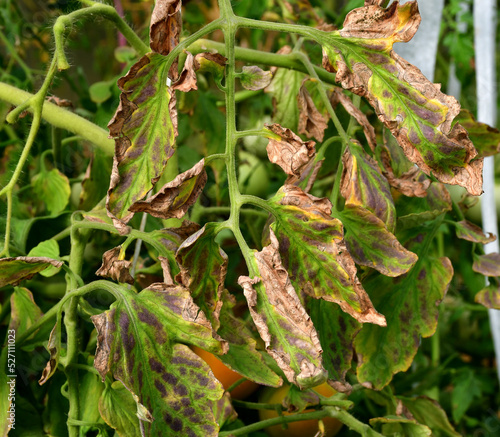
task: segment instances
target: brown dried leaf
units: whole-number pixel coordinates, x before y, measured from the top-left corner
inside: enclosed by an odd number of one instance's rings
[[[319,380],[324,380],[326,373],[322,366],[321,355],[322,351],[317,333],[308,314],[303,307],[291,282],[288,273],[282,264],[278,249],[279,244],[272,230],[270,230],[271,243],[260,252],[255,252],[255,258],[261,277],[250,278],[241,276],[237,282],[244,288],[244,293],[249,305],[250,313],[269,354],[273,357],[289,381],[303,387],[310,386],[313,380],[317,385]],[[265,296],[260,295],[253,287],[261,281],[265,289]]]
[[[47,348],[50,354],[50,357],[42,373],[42,375],[39,381],[39,384],[42,385],[47,382],[50,377],[54,374],[57,369],[58,364],[59,360],[60,346],[60,323],[58,322],[51,331],[47,346]]]
[[[207,175],[204,166],[204,158],[194,166],[185,172],[180,174],[172,181],[164,185],[158,193],[144,201],[137,201],[128,209],[133,212],[146,212],[156,217],[165,219],[172,218],[182,218],[192,204],[194,204],[201,193],[207,181]]]
[[[309,79],[305,78],[302,82],[297,99],[299,107],[299,116],[298,131],[300,134],[304,134],[309,138],[314,137],[320,142],[322,142],[324,137],[324,132],[328,125],[327,120],[319,111],[315,105],[311,96],[305,86],[305,82]]]
[[[350,98],[339,89],[337,88],[333,90],[332,99],[335,104],[336,101],[340,102],[345,109],[347,113],[353,117],[362,127],[369,146],[373,152],[377,145],[375,129],[370,123],[366,115],[358,108],[354,104]]]
[[[150,46],[153,51],[167,56],[179,42],[182,24],[181,12],[182,0],[157,0],[152,14],[150,28]]]
[[[96,271],[96,275],[101,276],[108,277],[115,281],[123,283],[134,284],[134,278],[130,274],[131,262],[120,258],[121,246],[119,246],[105,252],[103,255],[103,262],[100,268]]]
[[[385,149],[381,149],[381,162],[384,168],[383,173],[390,185],[400,192],[404,195],[410,197],[423,197],[427,196],[427,190],[431,183],[430,179],[422,178],[423,172],[417,167],[413,167],[408,171],[402,174],[400,177],[396,177],[392,168],[391,163],[392,161],[388,151]]]
[[[184,92],[188,92],[192,90],[197,90],[197,80],[195,70],[194,59],[193,55],[189,52],[187,52],[187,55],[183,69],[176,82],[172,84],[172,90],[178,90]]]
[[[270,137],[267,149],[268,157],[271,162],[280,166],[289,177],[286,183],[291,184],[300,178],[301,174],[307,166],[315,157],[315,145],[314,141],[303,142],[300,137],[295,134],[288,128],[284,128],[278,124],[266,124],[266,128],[275,134],[281,137],[281,141]]]

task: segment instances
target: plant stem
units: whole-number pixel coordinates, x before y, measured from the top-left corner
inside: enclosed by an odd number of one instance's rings
[[[109,156],[112,156],[114,152],[114,141],[108,138],[109,133],[105,130],[80,116],[50,102],[44,101],[41,117],[55,127],[67,130],[82,138],[91,142]],[[34,95],[10,85],[0,82],[0,99],[17,106],[34,97]],[[63,144],[70,139],[63,140]]]
[[[240,61],[257,64],[280,67],[300,71],[304,73],[308,73],[308,71],[302,63],[295,58],[294,54],[280,54],[264,52],[257,50],[239,47],[235,47],[235,58]],[[204,52],[208,49],[213,49],[226,57],[226,49],[224,44],[204,39],[200,39],[190,45],[187,49],[194,54]],[[330,73],[321,67],[313,65],[313,68],[318,76],[323,82],[331,84],[336,84],[335,79],[335,74]]]

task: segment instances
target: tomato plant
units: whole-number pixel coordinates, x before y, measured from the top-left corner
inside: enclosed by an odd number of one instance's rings
[[[45,12],[34,23],[21,19],[33,2],[21,7],[9,0],[0,15],[4,27],[0,92],[0,233],[0,329],[5,338],[0,364],[0,435],[107,436],[260,436],[268,427],[315,430],[323,422],[328,433],[349,436],[471,435],[495,418],[498,393],[486,309],[499,309],[500,254],[484,254],[483,245],[496,239],[467,218],[469,209],[482,191],[483,158],[499,153],[500,131],[475,120],[471,113],[393,51],[394,44],[410,42],[421,21],[417,1],[284,1],[176,0],[95,2],[58,0],[39,5]],[[255,387],[273,391],[274,400],[259,400]],[[335,388],[326,396],[317,387]],[[241,376],[249,381],[232,389]]]

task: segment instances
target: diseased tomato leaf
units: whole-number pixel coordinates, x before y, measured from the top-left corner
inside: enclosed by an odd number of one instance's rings
[[[278,250],[278,243],[271,229],[270,233],[271,243],[260,252],[254,252],[254,258],[255,267],[261,275],[252,279],[241,275],[238,282],[242,287],[250,309],[250,313],[262,339],[265,341],[266,349],[284,373],[289,382],[296,384],[301,388],[309,388],[320,384],[326,379],[327,375],[322,365],[321,355],[322,351],[316,331],[310,318],[300,301],[286,271],[283,267]]]
[[[191,205],[195,203],[202,191],[207,181],[207,175],[204,166],[204,158],[192,168],[180,174],[173,180],[164,185],[155,195],[143,201],[137,201],[129,207],[129,211],[136,212],[145,212],[159,218],[166,219],[175,217],[179,219],[183,217]]]
[[[46,348],[50,355],[49,361],[47,363],[42,373],[42,375],[39,381],[39,384],[42,385],[47,382],[50,377],[54,374],[57,369],[61,352],[61,321],[62,320],[58,319],[51,332],[49,338]]]
[[[235,317],[232,311],[234,304],[234,298],[225,290],[223,297],[224,304],[220,315],[221,325],[217,333],[228,342],[229,349],[227,353],[218,357],[227,366],[248,379],[257,382],[258,384],[276,387],[282,385],[282,380],[266,363],[262,354],[263,352],[257,349],[257,343],[253,336],[251,331],[247,325],[239,318]]]
[[[299,119],[299,109],[297,100],[302,82],[306,75],[297,71],[284,68],[279,68],[273,71],[273,78],[270,85],[264,90],[272,95],[273,99],[273,105],[274,109],[272,118],[273,122],[278,124],[293,131],[297,131]],[[285,46],[276,53],[281,54],[287,54],[291,53],[291,47]]]
[[[38,273],[52,266],[58,268],[62,267],[63,262],[46,257],[34,257],[20,256],[22,257],[0,259],[0,288],[9,285],[15,285],[24,280],[30,279]]]
[[[457,237],[472,242],[486,244],[492,242],[496,240],[496,236],[489,232],[487,236],[480,227],[466,220],[463,220],[455,223]]]
[[[500,132],[499,130],[484,123],[478,122],[470,111],[461,108],[460,114],[455,119],[455,121],[461,124],[467,131],[470,138],[478,152],[478,156],[483,157],[497,155],[500,151]]]
[[[500,276],[500,253],[491,253],[486,255],[480,255],[474,254],[473,259],[473,264],[472,268],[474,272],[480,273],[486,276],[495,277]]]
[[[394,235],[388,231],[384,223],[374,214],[370,211],[360,206],[349,205],[345,206],[344,210],[338,214],[346,230],[344,238],[349,252],[356,263],[365,266],[375,269],[384,275],[394,277],[399,276],[409,271],[417,261],[418,257],[413,253],[402,246]]]
[[[328,371],[329,379],[334,381],[334,388],[338,391],[344,391],[350,387],[345,381],[346,372],[351,369],[351,364],[354,352],[353,342],[355,337],[360,330],[362,325],[353,318],[341,310],[339,306],[333,303],[320,299],[307,298],[307,308],[318,334],[323,351],[323,361],[325,369]]]
[[[451,197],[444,184],[432,182],[427,190],[427,195],[424,197],[405,197],[401,196],[395,200],[398,216],[398,230],[401,230],[414,227],[416,228],[421,227],[423,222],[433,220],[442,214],[452,209]],[[425,180],[425,176],[422,174],[418,181]]]
[[[309,164],[313,161],[316,154],[314,141],[305,142],[297,135],[288,128],[284,128],[278,124],[267,124],[265,127],[275,135],[269,137],[269,142],[267,146],[267,152],[269,160],[273,163],[279,165],[282,169],[289,177],[285,183],[292,184],[299,179],[304,171],[308,168]],[[279,136],[279,140],[275,138]]]
[[[130,275],[131,262],[120,258],[126,254],[122,254],[121,245],[105,252],[103,255],[103,262],[100,268],[96,271],[96,275],[110,278],[117,282],[126,283],[133,285],[134,283],[134,278]]]
[[[317,198],[304,192],[298,187],[285,185],[271,201],[276,213],[276,221],[271,226],[278,239],[280,253],[285,267],[288,271],[295,288],[315,298],[320,298],[339,304],[342,309],[361,323],[373,323],[385,326],[385,317],[376,311],[357,277],[357,272],[352,258],[348,252],[343,237],[343,226],[339,220],[331,217],[331,205],[330,200]]]
[[[155,4],[151,19],[150,28],[150,46],[153,51],[167,56],[179,42],[182,25],[181,8],[182,4],[182,0],[158,0]]]
[[[270,71],[265,71],[260,68],[256,66],[243,66],[242,71],[239,77],[242,85],[245,89],[252,90],[259,90],[265,88],[269,85],[271,81],[273,76]]]
[[[475,302],[481,304],[487,308],[500,310],[500,287],[496,284],[491,284],[484,288],[476,294],[475,298]]]
[[[376,389],[381,389],[389,383],[395,373],[408,370],[420,344],[420,337],[429,337],[434,333],[437,325],[438,311],[437,306],[443,298],[453,275],[453,269],[449,258],[434,258],[427,253],[425,243],[415,243],[410,248],[419,256],[419,260],[410,272],[397,278],[391,278],[380,275],[374,276],[363,284],[370,294],[376,306],[386,315],[387,327],[383,328],[372,325],[365,325],[355,339],[355,347],[358,357],[358,377],[361,383],[369,383]],[[426,241],[420,234],[415,241]]]
[[[202,73],[206,72],[210,72],[214,78],[215,81],[219,83],[221,82],[224,76],[225,66],[228,59],[217,53],[198,53],[194,59],[194,66],[196,71]]]
[[[173,155],[177,130],[177,115],[175,109],[175,95],[173,90],[166,85],[167,75],[165,57],[156,53],[151,53],[142,57],[118,83],[121,93],[119,107],[109,125],[110,135],[115,138],[115,153],[110,185],[106,205],[109,214],[118,229],[124,230],[125,225],[132,217],[134,213],[129,211],[130,206],[145,196],[161,176],[168,160]]]
[[[115,429],[119,437],[137,437],[141,436],[139,421],[136,413],[137,409],[137,405],[131,392],[127,390],[120,381],[116,381],[111,384],[107,384],[99,399],[98,405],[101,416],[108,425]]]
[[[98,344],[94,365],[104,379],[109,372],[136,396],[139,407],[145,408],[143,417],[150,416],[150,421],[142,421],[147,436],[169,435],[173,432],[196,436],[218,436],[218,427],[214,415],[215,403],[223,396],[223,389],[206,364],[186,346],[177,342],[195,345],[220,355],[227,346],[213,338],[211,325],[184,287],[158,282],[138,294],[120,285],[114,285],[118,298],[108,311],[91,318],[98,332]]]
[[[351,140],[342,158],[343,168],[341,183],[341,193],[345,200],[345,205],[356,206],[360,206],[370,211],[378,217],[385,225],[389,231],[394,232],[396,221],[396,212],[388,181],[382,174],[375,160],[365,153],[361,145],[356,140]]]
[[[186,239],[177,250],[176,259],[180,268],[180,273],[176,276],[176,280],[190,290],[193,300],[210,320],[215,331],[220,327],[219,317],[222,305],[221,295],[224,289],[224,282],[227,271],[228,259],[226,254],[215,241],[216,233],[215,234],[216,223],[207,223],[198,231]]]
[[[318,109],[315,104],[304,83],[310,79],[303,79],[297,98],[298,99],[299,113],[298,130],[299,134],[304,134],[309,138],[313,137],[322,143],[324,136],[324,132],[328,125],[328,117],[324,116]]]
[[[452,127],[452,122],[461,110],[457,100],[440,92],[439,88],[424,77],[418,69],[397,55],[392,49],[394,42],[407,42],[414,36],[420,22],[417,3],[410,1],[402,5],[395,1],[386,10],[377,5],[371,5],[355,9],[346,16],[343,29],[318,36],[317,40],[323,47],[324,54],[323,63],[326,69],[336,73],[336,80],[346,89],[367,99],[374,108],[379,118],[393,133],[409,160],[416,164],[428,175],[433,174],[440,182],[461,185],[474,195],[482,194],[482,159],[477,157],[477,153],[464,128],[458,123]]]

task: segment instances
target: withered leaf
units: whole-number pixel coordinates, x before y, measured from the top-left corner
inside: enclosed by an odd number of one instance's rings
[[[159,218],[166,219],[174,217],[179,219],[183,217],[191,205],[195,203],[202,191],[207,180],[207,175],[204,166],[204,158],[190,169],[180,174],[173,180],[165,185],[153,196],[143,201],[137,201],[128,209],[133,212],[145,212]]]
[[[309,138],[313,137],[322,143],[324,136],[324,132],[328,126],[327,122],[327,118],[322,115],[314,103],[312,98],[304,84],[309,79],[305,79],[302,83],[297,97],[299,109],[299,114],[298,131],[300,134],[304,134]]]
[[[223,78],[224,74],[225,66],[227,62],[227,58],[222,55],[218,53],[210,53],[199,53],[195,55],[194,60],[194,66],[195,70],[201,72],[210,72],[213,76],[216,81],[220,83]]]
[[[194,59],[193,55],[188,51],[183,69],[178,78],[176,82],[172,84],[172,89],[177,90],[183,92],[188,92],[192,90],[197,90],[197,81],[194,63]]]
[[[347,313],[362,323],[373,323],[385,326],[385,317],[376,311],[358,278],[355,264],[346,247],[343,237],[343,226],[339,220],[331,217],[332,207],[331,202],[325,198],[320,199],[304,192],[300,188],[285,184],[271,201],[275,212],[276,222],[271,225],[279,242],[279,248],[283,263],[290,274],[295,288],[315,298],[320,298],[336,303]]]
[[[500,310],[500,287],[496,284],[491,284],[477,293],[475,297],[475,302],[481,304],[487,308]]]
[[[152,14],[150,28],[150,46],[153,51],[165,56],[169,54],[178,43],[180,37],[182,22],[181,12],[182,0],[157,0]]]
[[[496,236],[489,232],[487,236],[480,227],[466,220],[462,220],[462,221],[455,223],[457,237],[462,239],[476,243],[480,243],[485,244],[492,242],[496,240]]]
[[[143,411],[142,418],[150,418],[142,423],[146,435],[169,435],[173,432],[196,436],[217,436],[219,429],[214,416],[215,404],[223,395],[223,389],[206,364],[185,345],[196,345],[216,354],[222,354],[228,345],[213,338],[211,324],[192,300],[188,290],[181,286],[157,283],[138,294],[120,285],[115,285],[117,300],[108,311],[91,318],[98,332],[98,343],[94,365],[104,380],[108,371],[127,388],[136,398],[138,405]]]
[[[0,259],[0,288],[6,285],[16,285],[23,280],[30,279],[38,273],[52,266],[58,268],[62,267],[63,263],[64,262],[45,257],[36,257],[22,256],[20,257]]]
[[[340,214],[340,216],[346,230],[345,241],[350,254],[357,264],[374,268],[384,275],[394,277],[399,276],[407,272],[414,266],[418,259],[417,255],[403,247],[392,233],[388,231],[383,222],[374,214],[361,206],[347,204]]]
[[[176,276],[176,280],[190,290],[193,299],[210,320],[216,332],[219,327],[219,317],[222,305],[221,295],[224,289],[224,282],[227,271],[228,259],[226,254],[215,241],[216,233],[214,233],[217,223],[207,223],[199,230],[186,239],[177,250],[176,259],[180,268],[180,273]]]
[[[461,108],[460,114],[455,119],[455,121],[461,124],[467,131],[470,138],[478,152],[479,157],[493,156],[500,152],[500,132],[499,130],[484,123],[478,122],[470,111]]]
[[[303,170],[315,156],[315,145],[314,141],[303,142],[300,138],[288,128],[284,128],[278,124],[266,124],[266,128],[281,138],[279,141],[271,137],[267,146],[268,157],[271,162],[280,166],[286,174],[290,176],[287,181],[288,184],[292,183],[300,177]]]
[[[62,321],[58,320],[52,330],[49,337],[48,343],[46,347],[50,355],[49,361],[47,363],[42,373],[42,375],[39,381],[39,384],[42,385],[47,382],[50,377],[54,374],[58,366],[61,349],[61,322]]]
[[[273,76],[271,72],[262,70],[260,67],[254,66],[243,66],[240,78],[241,83],[244,88],[250,90],[259,90],[265,88],[269,85],[271,81]]]
[[[473,264],[472,269],[476,272],[483,274],[483,275],[493,277],[500,276],[500,253],[492,253],[485,255],[473,255]]]
[[[131,262],[120,258],[121,252],[121,245],[105,252],[103,255],[103,262],[100,268],[96,271],[96,275],[101,276],[108,277],[118,282],[131,284],[134,285],[134,278],[130,275]]]
[[[339,89],[335,88],[332,95],[331,100],[335,103],[336,101],[340,102],[349,115],[353,117],[362,127],[368,144],[373,152],[377,145],[375,129],[371,124],[368,119],[366,115],[358,108],[354,104],[350,98]]]
[[[343,166],[340,191],[345,200],[346,205],[356,206],[360,206],[370,211],[383,221],[389,231],[394,231],[396,222],[396,211],[389,184],[387,180],[383,175],[375,160],[365,153],[361,145],[356,140],[351,140],[342,158]]]
[[[381,163],[384,169],[383,173],[390,185],[407,197],[425,197],[427,194],[427,190],[431,183],[430,179],[421,176],[423,175],[422,171],[417,167],[413,166],[408,171],[403,173],[398,178],[395,174],[391,165],[392,161],[390,153],[387,149],[383,148],[380,152]]]
[[[407,42],[412,38],[418,27],[420,18],[416,1],[410,1],[401,6],[397,0],[386,9],[373,4],[353,10],[347,16],[342,30],[318,36],[318,41],[322,44],[324,52],[324,65],[329,71],[336,72],[336,80],[346,89],[367,99],[374,108],[380,120],[390,129],[410,161],[416,164],[428,175],[433,174],[440,182],[464,186],[472,195],[480,195],[482,191],[482,158],[477,158],[477,153],[464,128],[458,123],[452,127],[452,122],[461,109],[456,99],[442,93],[439,88],[424,77],[419,70],[392,51],[394,42]]]
[[[252,278],[241,276],[238,281],[243,288],[250,309],[250,313],[269,354],[273,357],[289,381],[303,388],[313,387],[324,381],[327,375],[322,365],[321,355],[322,351],[316,331],[309,316],[303,308],[287,273],[282,264],[278,250],[278,242],[271,229],[270,233],[271,243],[260,252],[254,252],[256,264],[261,277]]]
[[[121,232],[126,233],[126,224],[132,217],[134,213],[128,210],[131,205],[145,196],[159,179],[169,158],[173,155],[177,130],[177,114],[175,108],[175,92],[167,86],[164,79],[165,67],[165,57],[151,52],[140,59],[123,78],[119,79],[118,84],[121,91],[120,104],[113,118],[108,125],[111,136],[115,138],[115,153],[111,178],[106,204],[106,208],[115,225]]]

